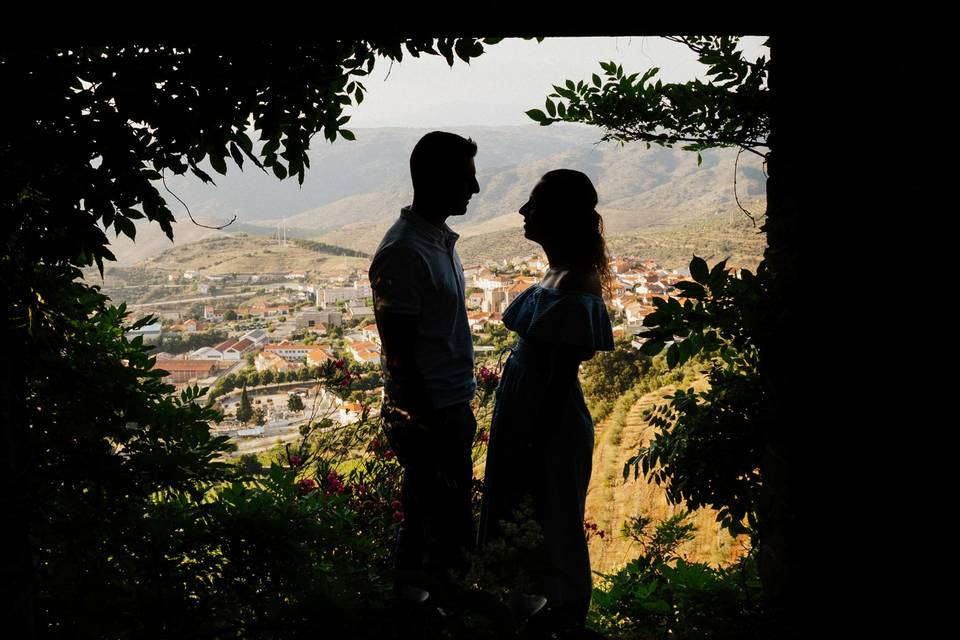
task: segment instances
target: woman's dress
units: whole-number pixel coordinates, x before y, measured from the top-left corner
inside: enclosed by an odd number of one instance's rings
[[[504,325],[520,336],[504,366],[497,391],[487,455],[479,533],[480,546],[502,537],[500,520],[513,520],[513,513],[528,495],[532,501],[534,518],[540,526],[543,539],[536,551],[521,554],[520,567],[532,582],[532,591],[546,596],[552,605],[590,599],[592,580],[584,529],[584,507],[591,471],[594,436],[593,421],[586,406],[577,375],[580,362],[590,358],[596,350],[612,350],[613,342],[611,324],[603,299],[595,295],[534,285],[520,294],[503,314]]]

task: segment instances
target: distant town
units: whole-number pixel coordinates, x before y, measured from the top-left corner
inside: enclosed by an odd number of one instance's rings
[[[310,410],[291,410],[286,398],[295,393],[321,404],[326,415],[343,424],[358,419],[361,405],[314,388],[297,373],[339,359],[362,371],[379,372],[381,343],[373,312],[371,287],[365,270],[355,269],[339,276],[322,278],[306,273],[261,273],[211,274],[190,270],[167,275],[169,283],[196,284],[187,290],[213,298],[210,304],[197,302],[197,297],[175,300],[159,300],[136,306],[135,317],[153,316],[158,320],[129,333],[157,346],[155,369],[167,371],[164,380],[179,388],[193,384],[214,388],[229,376],[256,371],[262,384],[250,389],[262,411],[262,423],[252,427],[232,421],[241,390],[231,389],[217,398],[227,419],[217,428],[239,440],[277,437],[281,441],[294,438]],[[479,363],[492,356],[507,341],[512,342],[501,320],[504,310],[521,292],[540,281],[548,266],[542,256],[532,255],[494,263],[464,265],[468,318]],[[615,279],[607,304],[614,321],[614,336],[624,338],[635,348],[642,346],[643,318],[654,311],[653,298],[675,294],[677,281],[689,279],[687,274],[662,268],[652,260],[628,256],[612,258],[610,265]],[[211,296],[212,288],[241,287],[242,295]],[[241,450],[256,450],[256,444],[240,444]],[[179,345],[175,353],[165,350],[171,344]],[[379,396],[379,387],[364,393]],[[183,345],[204,345],[184,351]]]

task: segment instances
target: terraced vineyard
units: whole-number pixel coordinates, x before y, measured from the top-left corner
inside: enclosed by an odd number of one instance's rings
[[[596,426],[596,441],[593,459],[593,470],[586,503],[586,520],[597,523],[606,533],[604,538],[592,537],[589,544],[592,568],[596,571],[607,573],[620,567],[637,555],[640,550],[636,543],[621,536],[620,527],[628,517],[644,514],[652,517],[656,524],[683,508],[668,503],[663,489],[643,478],[623,480],[622,472],[625,462],[652,438],[655,429],[642,417],[646,409],[667,402],[663,399],[678,387],[672,384],[640,397],[630,409],[623,423],[610,416]],[[716,511],[703,509],[695,513],[691,521],[696,525],[696,538],[682,546],[680,553],[691,561],[706,562],[712,565],[727,564],[744,554],[747,539],[735,540],[715,521]],[[703,390],[708,385],[705,376],[700,376],[691,384],[696,390]]]

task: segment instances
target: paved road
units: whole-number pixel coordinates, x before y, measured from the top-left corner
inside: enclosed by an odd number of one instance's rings
[[[132,309],[148,307],[175,305],[217,299],[243,297],[254,297],[261,294],[255,292],[248,292],[244,293],[237,293],[198,297],[183,299],[159,301],[155,302],[127,305],[128,309]]]

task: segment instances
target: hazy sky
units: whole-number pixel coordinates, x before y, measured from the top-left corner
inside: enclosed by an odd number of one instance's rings
[[[602,75],[598,62],[613,60],[622,65],[627,73],[642,72],[653,66],[661,67],[659,78],[665,81],[685,81],[695,77],[705,69],[685,46],[660,38],[645,37],[549,38],[538,44],[535,40],[510,39],[486,48],[485,53],[468,65],[456,58],[452,69],[441,56],[404,57],[403,62],[392,64],[382,59],[364,83],[368,92],[362,105],[352,108],[350,127],[396,126],[433,127],[464,125],[488,125],[492,126],[533,123],[523,112],[533,108],[542,108],[545,97],[552,92],[552,86],[567,80],[588,80],[593,72]],[[769,50],[761,46],[765,37],[746,37],[741,42],[741,48],[750,59],[769,54]]]

